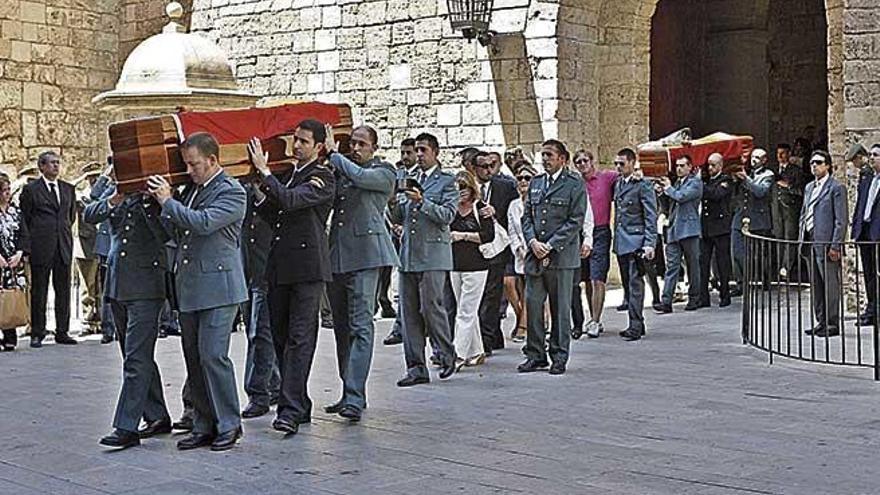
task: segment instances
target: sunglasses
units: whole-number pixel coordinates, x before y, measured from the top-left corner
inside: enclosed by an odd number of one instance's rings
[[[589,159],[583,158],[575,161],[576,164],[579,165],[585,165],[589,163],[590,161]]]
[[[624,166],[625,164],[625,162],[623,161],[615,161],[613,162],[615,166]]]
[[[519,181],[530,181],[532,178],[532,176],[526,175],[521,175],[516,177],[516,179]]]
[[[811,166],[812,165],[819,165],[827,163],[825,161],[825,160],[818,159],[814,159],[810,161]]]
[[[488,164],[477,164],[476,163],[475,168],[485,169],[491,169],[492,167],[492,165]]]

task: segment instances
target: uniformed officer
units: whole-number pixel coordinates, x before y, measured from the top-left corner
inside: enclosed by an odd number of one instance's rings
[[[311,422],[312,402],[308,394],[307,385],[316,347],[320,302],[325,284],[332,280],[326,226],[335,193],[335,177],[320,157],[325,145],[326,130],[323,124],[309,118],[299,124],[294,133],[294,156],[298,165],[278,179],[267,166],[268,155],[264,154],[258,140],[252,139],[249,148],[251,159],[261,178],[261,192],[266,194],[265,200],[258,203],[258,213],[275,228],[266,268],[270,316],[275,348],[281,374],[281,386],[273,428],[287,434],[296,434],[300,424]]]
[[[178,246],[174,261],[176,275],[175,282],[180,313],[179,317],[191,399],[194,407],[192,433],[177,443],[178,450],[187,450],[207,446],[218,451],[231,449],[242,435],[237,389],[233,365],[228,353],[233,321],[240,304],[248,298],[240,250],[240,233],[246,207],[246,193],[237,181],[226,175],[219,163],[219,144],[209,133],[194,133],[180,145],[180,151],[194,186],[184,193],[184,202],[173,199],[170,185],[161,176],[153,176],[147,181],[151,192],[162,205],[163,222],[174,232]]]
[[[398,260],[390,234],[385,226],[384,210],[395,186],[395,170],[390,164],[374,156],[378,146],[378,135],[372,127],[361,126],[353,130],[349,143],[351,150],[350,159],[337,152],[332,130],[328,125],[325,144],[336,173],[336,191],[330,236],[330,259],[333,278],[328,290],[333,316],[339,374],[343,384],[342,398],[337,402],[324,408],[327,413],[336,413],[352,421],[359,421],[366,406],[366,384],[372,360],[374,335],[373,317],[376,307],[376,290],[381,268],[398,265]]]
[[[729,282],[730,278],[730,226],[732,218],[731,209],[731,198],[733,188],[730,177],[723,173],[724,162],[722,154],[714,153],[708,159],[707,173],[704,179],[702,202],[702,219],[700,295],[700,307],[710,307],[709,282],[713,256],[718,273],[720,298],[719,307],[730,306]]]
[[[158,367],[154,359],[155,344],[158,334],[158,318],[165,296],[165,276],[166,264],[164,243],[168,237],[159,220],[159,205],[149,196],[138,194],[124,196],[112,185],[105,187],[100,199],[85,206],[82,219],[91,224],[110,222],[111,242],[107,257],[107,273],[105,283],[105,297],[110,306],[119,331],[118,339],[123,356],[123,382],[113,423],[114,431],[99,441],[104,445],[124,448],[139,444],[140,439],[171,431],[171,421],[163,396],[163,389]],[[138,429],[142,416],[146,424],[145,428]]]
[[[571,300],[576,274],[580,267],[580,237],[587,208],[586,189],[582,178],[566,166],[571,157],[563,142],[553,139],[544,142],[541,154],[545,173],[533,178],[526,196],[522,221],[523,237],[529,249],[525,259],[526,288],[527,340],[523,350],[527,360],[517,367],[519,372],[535,372],[548,366],[545,338],[544,303],[549,298],[552,315],[552,324],[549,340],[550,374],[558,375],[565,372],[569,354],[571,331]]]
[[[99,277],[102,287],[102,291],[100,295],[102,344],[112,342],[116,336],[116,328],[110,303],[105,296],[106,292],[103,287],[106,276],[108,259],[111,242],[111,228],[109,220],[98,223],[94,249],[99,261]],[[104,171],[96,180],[90,191],[90,200],[95,201],[100,200],[108,189],[113,186],[112,169],[112,164],[107,166]]]
[[[620,333],[621,337],[628,341],[638,340],[646,333],[643,312],[645,262],[653,259],[655,246],[657,239],[657,212],[656,195],[649,181],[635,175],[636,155],[632,149],[626,148],[619,151],[614,162],[620,174],[615,184],[614,195],[615,214],[614,251],[620,263],[620,271],[629,287],[627,304],[629,321],[627,328]]]
[[[455,372],[455,355],[448,318],[444,306],[444,290],[449,272],[453,267],[449,226],[454,219],[458,201],[458,194],[453,175],[443,171],[437,158],[439,143],[436,137],[428,133],[422,133],[416,137],[418,187],[399,193],[388,209],[391,222],[403,225],[400,255],[400,309],[402,313],[404,350],[407,369],[405,376],[396,383],[400,388],[428,383],[430,379],[425,362],[425,339],[430,334],[441,366],[439,377],[445,380]]]
[[[745,170],[740,170],[734,174],[734,178],[739,184],[742,189],[742,208],[738,209],[733,218],[734,234],[740,238],[734,244],[733,254],[735,263],[744,267],[745,246],[742,240],[742,218],[750,218],[750,232],[758,236],[772,237],[773,233],[772,229],[771,202],[772,198],[771,191],[774,179],[774,173],[767,167],[768,157],[765,150],[758,148],[751,152],[751,172],[747,174]],[[767,263],[763,276],[765,287],[768,287],[770,276],[770,263]]]
[[[791,159],[791,147],[786,143],[780,143],[776,149],[778,167],[776,173],[777,177],[773,189],[773,198],[771,204],[771,215],[773,222],[773,232],[776,238],[788,240],[797,240],[800,211],[803,201],[805,185],[809,180],[802,167],[790,163]],[[780,275],[785,278],[797,265],[797,256],[794,245],[779,246],[783,250],[780,271]]]
[[[242,233],[242,246],[245,274],[248,286],[249,300],[242,305],[242,315],[244,319],[248,344],[245,363],[244,382],[245,391],[248,396],[248,404],[242,411],[242,418],[254,418],[268,413],[271,403],[277,402],[280,385],[280,373],[274,348],[268,303],[268,284],[266,280],[266,264],[273,234],[273,226],[267,223],[256,211],[257,185],[251,182],[242,183],[248,195],[248,207]]]
[[[700,281],[699,260],[701,225],[699,210],[703,189],[702,179],[693,173],[693,164],[690,155],[685,155],[675,160],[677,180],[673,185],[668,177],[662,177],[657,191],[665,196],[669,201],[669,226],[666,230],[665,271],[664,288],[660,304],[654,306],[655,311],[660,314],[671,313],[674,291],[680,275],[683,255],[686,261],[689,281],[688,301],[685,311],[698,310]]]

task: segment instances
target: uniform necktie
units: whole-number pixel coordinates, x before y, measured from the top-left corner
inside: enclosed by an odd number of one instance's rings
[[[483,201],[487,201],[487,188],[486,184],[482,184],[480,187],[481,198]]]
[[[880,175],[875,175],[871,183],[865,208],[863,217],[863,221],[870,222],[872,210],[877,198],[878,190],[880,190]]]
[[[198,185],[195,189],[192,195],[189,200],[187,207],[191,208],[194,202],[194,201],[203,188],[203,185]]]
[[[55,183],[49,183],[50,192],[51,192],[53,200],[56,206],[60,206],[60,199],[59,199]]]
[[[419,184],[424,185],[425,182],[427,178],[427,174],[425,172],[421,172],[419,175]]]

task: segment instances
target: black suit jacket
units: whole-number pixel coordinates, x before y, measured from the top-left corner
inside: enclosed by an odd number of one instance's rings
[[[510,203],[519,197],[515,182],[507,178],[496,175],[491,178],[489,184],[488,203],[493,206],[496,212],[495,217],[499,224],[507,230],[508,228],[508,212]],[[490,260],[490,264],[505,264],[509,262],[511,258],[511,252],[509,247]]]
[[[255,203],[254,187],[251,183],[242,184],[248,195],[248,199],[246,215],[242,229],[242,247],[244,259],[244,270],[249,289],[266,288],[266,265],[271,242],[274,235],[272,226],[261,216],[257,213]]]
[[[723,173],[714,178],[704,177],[702,204],[702,237],[714,237],[731,234],[732,213],[731,200],[734,188],[734,184],[729,176]]]
[[[327,221],[335,196],[335,180],[333,172],[322,163],[314,162],[305,167],[290,181],[293,170],[282,175],[281,179],[271,175],[265,179],[261,187],[268,197],[257,208],[258,213],[273,227],[274,235],[271,242],[266,268],[266,277],[269,285],[284,285],[305,282],[332,281],[327,230]]]
[[[874,204],[870,206],[870,221],[865,223],[864,218],[865,211],[868,207],[867,202],[871,184],[874,176],[872,172],[861,177],[858,187],[856,205],[852,220],[851,227],[852,239],[860,241],[876,241],[880,240],[880,207],[880,198],[875,199]]]
[[[66,265],[71,263],[73,241],[71,227],[76,217],[76,210],[74,200],[74,187],[70,184],[59,180],[60,204],[53,198],[49,189],[43,179],[37,179],[24,186],[19,200],[23,216],[31,237],[31,252],[30,263],[35,266],[49,266],[54,263],[56,256],[60,256],[60,260]]]

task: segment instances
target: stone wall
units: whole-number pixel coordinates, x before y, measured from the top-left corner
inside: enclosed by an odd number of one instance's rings
[[[191,28],[213,39],[228,53],[242,87],[268,100],[299,99],[350,103],[356,120],[378,127],[382,147],[392,148],[405,137],[424,130],[436,134],[447,150],[445,161],[453,160],[449,152],[471,145],[500,149],[507,145],[531,145],[556,132],[556,59],[555,28],[556,4],[524,0],[498,0],[492,28],[500,33],[495,53],[452,32],[445,14],[446,0],[414,2],[407,0],[195,0]]]
[[[875,0],[845,0],[846,9],[843,15],[843,24],[844,60],[843,67],[845,116],[844,121],[847,143],[861,142],[868,146],[872,143],[880,142],[880,69],[880,7]]]
[[[168,2],[161,0],[115,0],[119,4],[118,11],[120,23],[118,42],[118,58],[120,69],[131,51],[142,41],[148,37],[161,32],[163,26],[168,23],[168,18],[165,13],[165,8]],[[176,22],[186,27],[189,27],[192,9],[192,0],[177,0],[184,8],[184,18]]]
[[[45,149],[60,150],[67,162],[76,168],[89,160],[100,159],[103,154],[104,131],[89,101],[94,95],[114,84],[117,76],[117,35],[118,21],[116,0],[65,2],[3,0],[0,4],[0,120],[0,167],[8,171],[21,167]]]

